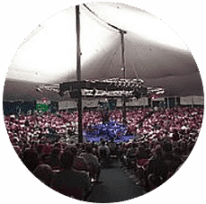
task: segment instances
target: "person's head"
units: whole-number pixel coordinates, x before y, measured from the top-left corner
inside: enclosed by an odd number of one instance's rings
[[[30,149],[27,149],[23,151],[22,156],[22,160],[26,167],[31,171],[32,171],[36,168],[39,163],[38,156],[34,151]]]
[[[186,142],[181,142],[180,147],[183,154],[186,154],[188,149],[187,144]]]
[[[159,158],[162,157],[162,150],[160,146],[158,146],[155,148],[154,155]]]
[[[53,156],[58,156],[61,151],[61,149],[56,147],[52,149],[51,154]]]
[[[37,154],[41,154],[43,151],[44,145],[43,144],[39,144],[36,146],[36,150]]]
[[[41,157],[41,163],[46,164],[50,164],[51,159],[50,154],[45,153],[45,155],[44,153]]]
[[[67,150],[63,152],[60,158],[60,165],[62,169],[71,169],[73,164],[74,158],[73,153],[71,151]]]
[[[72,146],[70,149],[71,153],[75,156],[77,155],[77,150],[76,146]]]
[[[57,141],[54,145],[54,148],[58,148],[61,149],[61,144],[58,142]]]
[[[34,175],[44,183],[49,186],[51,182],[53,176],[53,172],[51,167],[49,165],[45,164],[40,164],[42,165],[37,166],[35,170],[33,172]]]
[[[14,145],[18,145],[19,141],[19,138],[17,137],[12,137],[14,138],[10,138],[12,144]]]
[[[92,153],[92,148],[89,144],[86,148],[86,152],[88,153]]]
[[[76,143],[77,150],[78,149],[80,148],[80,144],[78,143]]]
[[[169,142],[164,142],[162,145],[162,147],[164,151],[164,152],[169,153],[173,152],[172,151],[172,144]]]
[[[103,139],[101,142],[101,145],[105,146],[103,145],[105,145],[105,141]]]
[[[134,141],[132,144],[132,148],[136,148],[137,146],[137,145]]]
[[[182,155],[181,154],[181,151],[179,147],[175,147],[173,151],[174,154],[178,156]]]

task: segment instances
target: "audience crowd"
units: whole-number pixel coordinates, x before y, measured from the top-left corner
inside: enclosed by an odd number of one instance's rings
[[[55,114],[49,113],[36,113],[32,115],[10,115],[4,117],[6,128],[13,147],[23,162],[32,173],[44,183],[62,194],[85,200],[91,191],[94,185],[103,182],[99,180],[102,168],[108,168],[113,157],[120,160],[123,167],[131,170],[138,179],[137,185],[141,185],[146,191],[150,191],[160,185],[173,175],[187,158],[194,146],[200,131],[203,117],[203,108],[179,107],[175,107],[170,109],[161,109],[157,111],[148,108],[146,109],[141,108],[127,112],[126,117],[128,130],[127,131],[135,136],[133,141],[116,143],[111,138],[111,141],[102,140],[98,143],[92,143],[86,142],[80,143],[66,139],[75,133],[77,126],[77,113],[69,113],[66,111],[60,111]],[[91,124],[95,124],[102,123],[101,113],[97,111],[88,111],[83,113],[83,128],[85,129]],[[121,111],[115,110],[110,115],[110,119],[121,123],[123,119]],[[54,139],[54,135],[60,136]]]

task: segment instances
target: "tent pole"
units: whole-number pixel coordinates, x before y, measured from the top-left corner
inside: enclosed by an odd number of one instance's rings
[[[77,81],[80,82],[81,80],[81,58],[80,41],[80,15],[79,6],[78,4],[75,8],[76,12],[76,25],[77,43],[77,71],[76,69],[77,77]],[[82,127],[82,101],[81,90],[81,86],[79,86],[78,89],[78,99],[77,103],[78,113],[78,139],[79,143],[81,143],[83,142]]]
[[[120,32],[121,36],[121,40],[122,60],[123,78],[126,79],[126,75],[125,60],[125,55],[124,57],[125,51],[124,38],[124,34],[127,32],[121,30]],[[127,125],[126,124],[127,122],[126,119],[126,99],[124,95],[123,96],[123,124]]]
[[[121,41],[122,55],[122,64],[123,74],[123,78],[126,79],[126,73],[125,58],[125,48],[124,39],[124,35],[126,32],[121,30],[120,32],[121,36]]]

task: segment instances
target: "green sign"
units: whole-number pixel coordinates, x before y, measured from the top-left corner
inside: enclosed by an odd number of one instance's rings
[[[36,110],[42,112],[47,112],[49,107],[49,105],[45,104],[37,104],[36,106]]]

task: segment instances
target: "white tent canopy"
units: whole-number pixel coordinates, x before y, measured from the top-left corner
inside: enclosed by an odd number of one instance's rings
[[[121,37],[119,31],[106,24],[108,23],[126,31],[125,40],[126,78],[140,78],[144,80],[146,86],[156,86],[165,88],[165,96],[185,96],[196,95],[203,96],[203,89],[199,71],[195,62],[191,54],[188,49],[178,36],[166,25],[160,20],[144,11],[135,8],[120,4],[108,3],[91,3],[86,5],[95,13],[91,13],[84,5],[80,5],[80,26],[81,58],[81,68],[82,80],[87,79],[105,79],[123,76],[121,54]],[[22,44],[14,57],[7,74],[4,92],[4,100],[26,100],[41,99],[43,96],[53,100],[64,100],[68,97],[61,98],[57,93],[48,92],[40,93],[36,91],[36,87],[41,84],[55,84],[72,80],[76,80],[76,30],[75,7],[63,11],[53,16],[38,26],[25,40]]]

